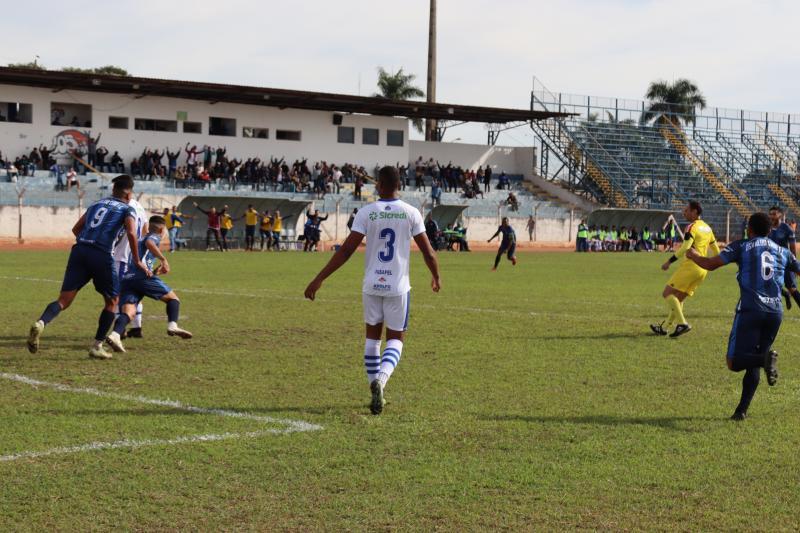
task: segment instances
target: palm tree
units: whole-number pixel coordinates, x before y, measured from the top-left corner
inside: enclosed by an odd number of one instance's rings
[[[668,122],[679,128],[682,120],[684,124],[694,124],[696,119],[695,108],[705,109],[706,105],[706,100],[696,84],[686,79],[679,79],[671,83],[660,80],[651,83],[647,91],[648,106],[642,115],[641,122],[646,123],[653,121],[660,122]]]
[[[410,100],[416,98],[421,98],[425,96],[424,90],[412,84],[417,77],[413,74],[406,74],[401,67],[397,72],[393,74],[378,66],[378,79],[377,83],[378,91],[380,91],[373,96],[386,98],[394,100]],[[422,119],[417,118],[412,120],[414,127],[420,132],[424,131]]]

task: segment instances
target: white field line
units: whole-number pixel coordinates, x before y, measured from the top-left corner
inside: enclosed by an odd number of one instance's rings
[[[269,434],[280,434],[287,433],[291,430],[268,429],[260,431],[243,433],[233,433],[211,434],[180,437],[169,439],[122,440],[111,442],[95,442],[82,445],[52,448],[40,451],[29,451],[0,456],[0,463],[26,459],[36,459],[56,455],[70,454],[102,450],[125,449],[135,449],[144,447],[176,445],[191,443],[257,438]]]
[[[67,385],[42,381],[16,374],[0,373],[0,379],[21,383],[37,388],[47,388],[63,392],[83,394],[124,401],[152,405],[180,410],[193,413],[249,420],[265,424],[275,424],[285,426],[279,429],[266,429],[252,432],[197,435],[165,439],[123,440],[111,442],[95,442],[83,445],[64,447],[58,447],[40,451],[28,451],[0,456],[0,462],[8,462],[23,459],[33,459],[55,455],[77,453],[89,451],[127,448],[132,449],[150,446],[175,445],[188,443],[211,442],[226,440],[257,438],[266,435],[275,435],[322,430],[322,426],[303,421],[256,415],[249,413],[219,409],[198,407],[171,400],[165,400],[108,392],[92,388],[74,387]]]
[[[94,388],[74,387],[67,385],[42,381],[16,374],[0,373],[0,379],[22,383],[35,387],[49,388],[57,391],[83,394],[129,402],[153,405],[200,414],[227,417],[250,420],[265,424],[278,424],[287,426],[291,432],[302,431],[313,431],[323,429],[321,426],[301,421],[263,416],[242,412],[211,408],[196,407],[172,400],[153,399],[141,396],[136,396],[103,391]]]

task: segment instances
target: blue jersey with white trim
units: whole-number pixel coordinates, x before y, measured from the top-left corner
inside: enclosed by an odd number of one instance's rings
[[[783,222],[770,231],[769,238],[775,242],[780,246],[788,249],[791,244],[796,242],[795,233],[793,229],[787,223]]]
[[[800,265],[797,260],[789,251],[765,236],[748,240],[740,240],[731,243],[719,254],[725,265],[734,261],[739,267],[737,278],[740,288],[740,298],[739,309],[743,310],[782,314],[783,310],[781,290],[784,280],[784,274],[786,270],[800,272]]]
[[[116,198],[108,197],[94,203],[87,210],[84,226],[77,237],[77,242],[81,244],[87,244],[112,253],[115,244],[124,233],[125,220],[129,217],[136,218],[136,211],[126,203]]]
[[[152,252],[147,247],[147,242],[152,241],[158,249],[161,241],[160,236],[153,234],[148,234],[145,238],[139,241],[139,255],[141,259],[152,273],[156,258]],[[132,255],[129,260],[125,275],[123,277],[124,280],[134,280],[147,279],[147,274],[135,264]]]

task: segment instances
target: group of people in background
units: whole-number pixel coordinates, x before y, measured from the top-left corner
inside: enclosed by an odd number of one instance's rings
[[[680,234],[675,223],[671,221],[657,231],[651,231],[649,227],[645,226],[640,229],[634,227],[597,225],[588,226],[583,219],[578,226],[576,245],[576,252],[633,252],[672,251],[676,243],[681,242]]]

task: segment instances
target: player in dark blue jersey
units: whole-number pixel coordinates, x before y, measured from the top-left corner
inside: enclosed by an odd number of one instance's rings
[[[88,353],[93,358],[110,359],[112,355],[104,349],[102,344],[113,322],[119,298],[119,282],[112,253],[115,244],[119,238],[127,238],[132,250],[132,261],[147,271],[138,254],[134,209],[129,206],[134,184],[131,176],[121,175],[113,180],[112,196],[93,203],[80,218],[72,229],[77,241],[70,253],[59,298],[47,306],[39,320],[31,326],[27,343],[30,353],[37,353],[39,346],[39,340],[45,326],[72,303],[79,290],[91,280],[97,292],[103,296],[104,306],[99,318],[95,340]]]
[[[139,267],[132,257],[121,282],[121,312],[107,341],[115,352],[126,352],[120,338],[137,311],[137,306],[145,296],[166,303],[168,324],[167,335],[187,339],[192,337],[191,333],[178,327],[180,301],[174,291],[159,278],[158,274],[167,274],[170,270],[169,263],[160,250],[161,236],[165,233],[166,222],[163,217],[156,215],[149,218],[148,233],[138,244],[138,254],[144,265]],[[155,267],[155,259],[159,260],[159,265]]]
[[[800,272],[800,265],[788,249],[781,247],[767,237],[771,226],[769,216],[764,213],[755,213],[748,221],[748,239],[732,242],[717,257],[707,258],[692,250],[686,255],[700,267],[710,271],[730,263],[737,263],[739,267],[737,278],[740,288],[740,297],[729,340],[726,360],[729,369],[736,372],[744,371],[741,399],[731,419],[744,421],[749,406],[760,381],[760,369],[764,368],[769,386],[775,385],[778,377],[777,364],[778,353],[771,349],[782,322],[783,311],[781,291],[785,271]]]
[[[779,206],[774,206],[770,209],[769,214],[772,226],[768,237],[780,246],[789,250],[792,254],[796,256],[796,242],[795,231],[784,220],[784,212]],[[783,292],[786,302],[787,309],[791,309],[792,303],[791,297],[800,307],[800,292],[798,292],[794,273],[790,271],[786,271],[784,281],[785,290]]]
[[[493,239],[502,234],[502,238],[500,246],[497,253],[492,271],[496,271],[500,261],[504,253],[507,254],[508,260],[512,262],[512,265],[516,265],[517,261],[515,254],[516,246],[516,237],[514,229],[510,226],[508,217],[503,217],[497,231],[487,242],[491,242]]]

